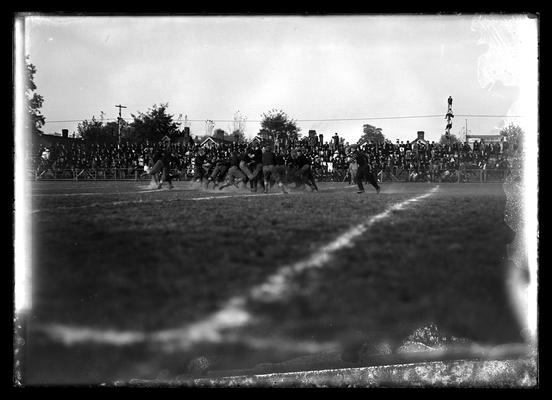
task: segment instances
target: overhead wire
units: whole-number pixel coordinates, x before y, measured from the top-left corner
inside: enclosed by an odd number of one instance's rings
[[[443,117],[443,114],[435,114],[431,115],[423,115],[401,116],[369,117],[343,118],[308,119],[293,119],[294,122],[327,122],[350,121],[379,120],[410,119]],[[487,118],[522,118],[525,116],[519,115],[500,115],[478,114],[455,114],[456,117]],[[187,119],[188,122],[203,122],[207,121],[218,122],[236,122],[235,120],[219,119],[205,118],[207,119]],[[76,120],[46,120],[45,123],[65,123],[90,121],[86,119],[80,119]],[[259,123],[263,120],[244,120],[245,123]],[[103,118],[103,121],[117,121],[119,118]],[[126,121],[133,121],[135,118],[120,118]],[[181,122],[181,117],[176,120]]]

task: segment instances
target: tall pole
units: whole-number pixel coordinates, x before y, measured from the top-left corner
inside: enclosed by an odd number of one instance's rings
[[[121,138],[121,127],[120,123],[122,118],[121,117],[121,109],[123,108],[127,108],[126,106],[120,105],[115,105],[115,107],[119,108],[118,125],[118,143],[120,146]]]
[[[449,96],[448,101],[447,99],[448,105],[447,113],[445,117],[447,121],[446,129],[445,131],[445,135],[448,140],[449,146],[451,142],[450,134],[450,131],[452,127],[452,118],[454,117],[452,109],[452,102],[453,100],[451,96]]]

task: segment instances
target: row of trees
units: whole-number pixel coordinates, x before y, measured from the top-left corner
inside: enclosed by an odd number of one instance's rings
[[[135,114],[131,114],[133,121],[129,123],[121,119],[121,136],[133,142],[152,141],[159,140],[166,135],[172,138],[183,136],[185,130],[180,128],[181,122],[175,120],[174,116],[168,113],[168,102],[163,104],[155,105],[146,112],[139,112]],[[273,109],[263,114],[262,113],[261,129],[269,133],[275,139],[286,139],[297,140],[300,136],[300,129],[297,125],[296,121],[292,119],[282,110]],[[79,135],[87,141],[99,142],[112,140],[118,135],[118,122],[111,122],[105,123],[93,116],[91,120],[85,120],[80,123],[77,128]],[[232,141],[244,142],[245,138],[245,125],[243,117],[236,113],[234,119],[234,128],[231,133],[219,128],[210,133],[197,135],[199,140],[211,136]],[[213,121],[206,121],[207,125]]]
[[[164,103],[155,105],[147,111],[131,114],[133,121],[129,123],[123,119],[117,122],[111,121],[104,124],[103,113],[99,120],[94,116],[89,120],[82,121],[77,128],[79,135],[85,140],[97,142],[116,140],[120,130],[121,136],[132,141],[159,140],[166,135],[172,138],[184,135],[184,129],[180,128],[181,122],[175,120],[174,115],[167,113],[168,103]],[[27,108],[25,124],[27,130],[34,135],[43,133],[42,128],[45,123],[45,118],[40,111],[45,98],[36,92],[37,87],[33,80],[37,70],[27,55],[25,60],[26,68],[25,93],[27,101]],[[285,137],[292,139],[298,139],[300,130],[295,120],[291,119],[283,110],[272,109],[262,115],[261,128],[269,133],[275,138],[279,139]],[[236,140],[241,141],[245,140],[245,125],[246,119],[237,112],[234,117],[234,125],[231,133],[220,129],[214,130],[214,135],[229,140]],[[209,135],[198,135],[201,140]]]
[[[180,128],[181,122],[167,112],[168,103],[162,103],[151,108],[146,112],[131,114],[133,121],[129,123],[123,119],[117,122],[103,122],[103,112],[100,121],[93,116],[91,120],[85,120],[78,124],[77,130],[82,138],[89,141],[98,142],[118,140],[119,128],[122,137],[134,142],[151,141],[159,140],[166,135],[172,138],[184,135],[184,129]],[[26,67],[25,94],[27,101],[27,110],[25,120],[26,129],[34,134],[41,134],[45,119],[40,110],[43,104],[44,98],[36,92],[37,87],[33,80],[37,70],[27,56],[25,60]],[[273,109],[261,115],[261,128],[276,140],[287,139],[293,141],[300,139],[300,129],[295,121],[280,109]],[[234,124],[232,133],[219,129],[215,129],[214,136],[230,140],[244,141],[245,137],[245,118],[241,117],[238,110],[234,117]],[[364,131],[357,143],[384,143],[386,140],[381,129],[372,129],[366,124]],[[513,124],[501,129],[500,134],[509,142],[519,143],[523,134],[522,128]],[[455,143],[461,141],[454,135],[447,136],[442,135],[439,142],[443,144]],[[210,135],[197,135],[202,139]]]
[[[129,123],[123,119],[117,122],[111,121],[104,124],[103,117],[99,120],[93,116],[91,120],[85,120],[78,124],[77,129],[80,136],[85,140],[93,142],[104,142],[117,140],[120,126],[121,137],[128,140],[138,142],[149,140],[159,140],[166,135],[172,138],[182,134],[179,128],[180,123],[176,122],[173,115],[167,113],[168,103],[155,105],[146,112],[139,112],[135,115],[131,114],[133,121]]]
[[[519,144],[523,136],[523,130],[518,126],[512,123],[509,124],[509,125],[501,129],[499,133],[504,139],[510,143],[514,143]],[[365,126],[363,134],[360,138],[357,143],[360,144],[368,142],[382,144],[387,140],[380,129],[372,129]],[[461,141],[456,135],[452,134],[448,136],[443,134],[440,138],[439,144],[447,145],[449,144],[460,143]]]
[[[374,129],[368,125],[365,125],[363,131],[362,135],[357,142],[357,144],[370,143],[374,143],[383,144],[387,140],[383,134],[381,129],[379,128]],[[450,136],[442,135],[439,141],[440,144],[452,144],[460,142],[457,136],[451,134]]]

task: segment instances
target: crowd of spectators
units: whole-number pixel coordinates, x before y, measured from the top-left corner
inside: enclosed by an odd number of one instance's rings
[[[433,181],[451,179],[458,179],[458,175],[471,170],[495,170],[507,171],[509,167],[508,156],[508,142],[492,143],[475,142],[471,146],[467,143],[454,143],[447,145],[423,141],[406,142],[397,140],[395,144],[387,140],[384,144],[367,143],[360,146],[368,155],[373,170],[378,172],[381,180]],[[84,180],[88,175],[97,178],[133,178],[143,173],[145,166],[152,166],[152,154],[161,147],[162,143],[143,143],[99,144],[76,141],[53,144],[49,146],[34,144],[32,149],[30,162],[37,177],[52,175],[63,178],[72,178],[78,176]],[[321,144],[304,140],[298,146],[310,160],[317,179],[330,181],[345,180],[351,159],[350,154],[352,150],[350,146],[332,141]],[[175,162],[171,167],[180,179],[188,179],[194,175],[194,159],[200,146],[196,144],[188,145],[174,142],[171,146]],[[244,143],[227,143],[207,150],[207,157],[228,157],[233,150],[244,151],[249,144]],[[283,150],[275,149],[288,155],[290,148]]]
[[[382,174],[382,179],[393,180],[426,181],[448,180],[455,181],[459,178],[466,179],[465,175],[474,170],[486,171],[491,170],[498,170],[506,174],[510,166],[508,160],[508,142],[503,142],[486,143],[474,142],[472,147],[467,143],[456,142],[449,144],[438,144],[434,142],[427,142],[415,141],[414,143],[398,141],[394,144],[388,141],[382,145],[368,144],[365,147],[370,159],[371,167]]]

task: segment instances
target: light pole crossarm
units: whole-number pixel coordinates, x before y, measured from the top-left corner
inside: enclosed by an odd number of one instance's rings
[[[120,124],[121,118],[121,109],[123,108],[127,108],[126,106],[119,104],[120,105],[115,105],[115,107],[119,108],[118,126],[118,142],[120,145],[121,137],[121,128]]]

